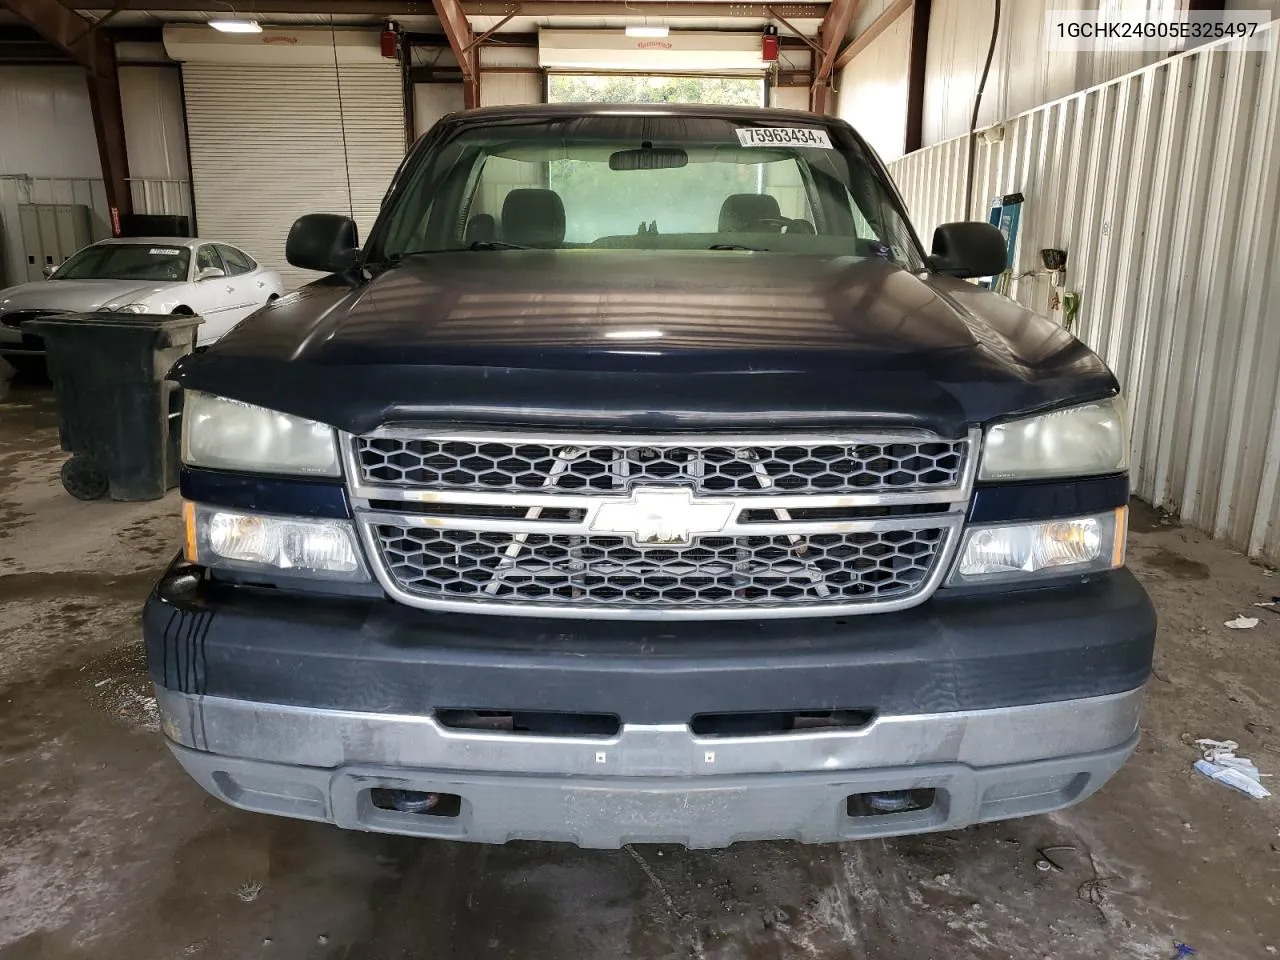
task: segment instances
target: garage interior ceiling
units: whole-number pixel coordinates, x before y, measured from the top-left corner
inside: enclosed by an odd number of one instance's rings
[[[663,0],[635,3],[628,0],[552,0],[548,2],[510,3],[468,2],[461,5],[475,33],[531,33],[540,28],[569,29],[613,29],[642,21],[684,30],[756,31],[777,19],[769,14],[770,8],[808,36],[816,36],[828,5],[824,2],[797,4],[760,4]],[[199,23],[230,16],[232,12],[270,25],[291,26],[377,26],[391,16],[408,32],[441,33],[439,18],[420,14],[429,4],[396,0],[387,5],[364,0],[342,0],[338,3],[277,1],[220,5],[214,0],[184,0],[177,10],[148,7],[144,3],[129,3],[113,15],[109,8],[80,8],[77,12],[95,22],[109,16],[112,27],[157,27],[167,23]],[[352,12],[355,7],[365,7],[368,13]],[[309,7],[314,12],[298,12]]]

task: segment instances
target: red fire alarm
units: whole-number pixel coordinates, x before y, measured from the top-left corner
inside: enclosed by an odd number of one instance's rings
[[[398,25],[393,21],[386,21],[380,37],[380,50],[383,57],[390,59],[398,58]]]
[[[769,24],[765,28],[762,40],[762,59],[766,62],[774,62],[778,59],[779,51],[779,40],[777,28],[774,24]]]

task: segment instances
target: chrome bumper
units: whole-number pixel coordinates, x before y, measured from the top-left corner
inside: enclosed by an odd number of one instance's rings
[[[697,847],[723,846],[740,839],[791,838],[814,842],[935,830],[1056,809],[1087,797],[1115,772],[1136,746],[1141,692],[987,710],[876,718],[863,729],[746,737],[697,737],[684,725],[627,725],[614,737],[551,737],[446,729],[432,717],[334,711],[181,694],[157,688],[163,727],[184,767],[212,793],[243,808],[336,823],[344,827],[492,842],[518,838],[563,840],[590,847],[615,847],[628,842],[678,842]],[[372,805],[369,790],[380,787],[455,794],[462,798],[461,814],[448,818],[383,810]],[[935,789],[935,804],[926,810],[872,817],[849,816],[845,801],[851,793]]]
[[[175,743],[203,752],[282,764],[328,768],[355,764],[508,774],[539,774],[566,776],[709,776],[849,770],[917,764],[954,763],[982,767],[1106,750],[1128,740],[1137,730],[1141,691],[1084,699],[976,711],[880,717],[859,730],[742,737],[697,737],[684,725],[626,725],[615,737],[557,737],[448,729],[431,717],[326,710],[182,694],[158,688],[158,701],[166,735]]]

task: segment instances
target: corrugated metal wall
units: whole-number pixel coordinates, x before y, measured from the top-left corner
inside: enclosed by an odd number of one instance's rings
[[[21,175],[57,178],[87,179],[102,178],[83,69],[75,67],[0,66],[0,158],[0,175]]]
[[[480,107],[539,103],[543,101],[543,77],[538,67],[538,50],[534,48],[488,45],[480,48]],[[493,72],[485,68],[502,67],[521,70],[523,72]]]
[[[974,217],[983,217],[992,196],[1018,191],[1026,194],[1011,296],[1043,313],[1050,291],[1037,254],[1042,247],[1068,250],[1067,289],[1082,295],[1076,332],[1111,364],[1122,382],[1132,414],[1135,491],[1146,500],[1172,508],[1185,520],[1256,554],[1280,560],[1280,325],[1274,304],[1280,303],[1280,52],[1241,53],[1221,43],[1156,65],[1018,116],[1002,124],[1002,140],[978,146]],[[921,150],[889,165],[926,244],[936,223],[961,218],[966,145],[963,138]]]
[[[84,74],[79,67],[0,66],[0,157],[0,284],[26,276],[17,205],[24,203],[72,203],[90,206],[95,240],[110,235],[108,211]],[[140,213],[190,214],[190,199],[180,93],[174,68],[121,66],[121,85],[135,209]]]
[[[1153,10],[1173,15],[1186,4],[1181,0],[1004,0],[999,36],[980,116],[980,124],[986,124],[1111,79],[1161,59],[1159,52],[1083,52],[1078,54],[1049,50],[1045,33],[1047,12],[1055,9],[1082,10],[1104,8],[1116,13]],[[928,38],[923,133],[923,142],[930,145],[957,135],[968,129],[974,96],[990,40],[994,0],[933,0]]]
[[[131,195],[135,211],[139,213],[193,216],[180,72],[176,64],[172,66],[121,66],[119,71],[122,107],[129,167]]]

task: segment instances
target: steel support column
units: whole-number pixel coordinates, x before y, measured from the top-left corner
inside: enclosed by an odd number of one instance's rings
[[[433,0],[433,5],[451,49],[459,65],[464,84],[464,108],[472,109],[480,106],[480,81],[478,47],[474,42],[474,34],[458,0]]]
[[[859,5],[859,0],[832,0],[828,8],[819,30],[819,40],[823,53],[820,59],[815,57],[815,66],[810,94],[810,109],[817,114],[827,112],[830,79],[840,47],[843,43]]]
[[[909,54],[905,139],[903,152],[910,153],[921,149],[923,136],[923,114],[927,61],[927,49],[931,12],[931,0],[915,0],[913,5]]]

